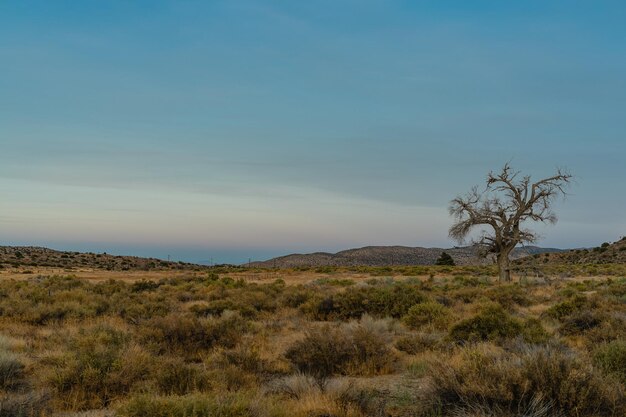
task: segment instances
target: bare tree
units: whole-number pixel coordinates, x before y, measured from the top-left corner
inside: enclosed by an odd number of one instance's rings
[[[565,190],[572,180],[572,175],[560,169],[551,177],[532,182],[530,176],[520,177],[520,173],[512,170],[508,162],[499,173],[490,172],[487,177],[485,190],[480,191],[477,186],[464,196],[459,196],[450,202],[449,211],[456,221],[449,230],[449,236],[462,243],[476,227],[480,230],[480,237],[472,242],[478,246],[483,257],[493,253],[498,266],[500,281],[510,281],[509,254],[519,243],[535,243],[539,236],[533,231],[523,227],[524,222],[531,221],[555,224],[558,219],[550,207],[557,196],[566,195]]]

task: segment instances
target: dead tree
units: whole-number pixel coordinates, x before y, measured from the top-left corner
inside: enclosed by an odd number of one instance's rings
[[[449,230],[449,237],[463,243],[473,230],[479,229],[481,235],[471,243],[478,246],[481,255],[486,256],[492,254],[497,262],[500,281],[510,281],[509,256],[513,249],[520,243],[535,243],[539,236],[531,230],[523,227],[524,222],[531,221],[554,224],[558,220],[551,208],[552,204],[557,197],[566,195],[565,191],[573,176],[559,168],[554,176],[531,183],[531,176],[520,177],[520,173],[512,170],[508,162],[499,173],[490,172],[487,177],[485,190],[480,191],[477,186],[464,196],[459,196],[450,202],[449,211],[456,221]]]

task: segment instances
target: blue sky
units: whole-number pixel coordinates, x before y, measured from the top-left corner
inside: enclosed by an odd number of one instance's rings
[[[335,250],[365,245],[449,246],[447,201],[482,181],[486,173],[510,160],[515,167],[538,177],[551,174],[557,166],[567,167],[578,179],[566,201],[558,203],[559,225],[541,230],[545,246],[574,247],[595,245],[625,235],[626,80],[626,3],[619,1],[383,1],[357,0],[286,1],[2,2],[0,8],[0,244],[35,244],[67,249],[130,253],[195,261],[240,262],[296,251]]]

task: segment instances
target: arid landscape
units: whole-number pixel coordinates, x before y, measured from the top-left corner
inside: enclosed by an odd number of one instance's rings
[[[10,259],[3,259],[0,284],[0,381],[2,385],[0,416],[124,416],[128,417],[227,416],[534,416],[622,416],[626,411],[626,264],[619,262],[626,239],[587,252],[605,255],[597,259],[573,258],[579,251],[537,255],[517,260],[512,283],[498,283],[494,265],[443,266],[331,267],[284,269],[229,267],[141,270],[147,260],[138,259],[126,270],[111,271],[89,264],[89,270],[49,275],[14,270]],[[28,268],[39,267],[31,256]],[[77,253],[77,259],[98,259]]]
[[[0,417],[626,417],[626,139],[626,1],[400,1],[366,0],[92,1],[0,0]]]

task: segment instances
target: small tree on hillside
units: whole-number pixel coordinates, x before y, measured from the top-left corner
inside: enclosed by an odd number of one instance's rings
[[[444,252],[442,252],[439,258],[436,260],[435,265],[455,266],[455,263],[453,259],[448,253]]]
[[[532,183],[530,176],[519,177],[519,172],[513,171],[507,163],[499,173],[490,172],[487,177],[485,190],[479,191],[477,186],[464,196],[459,196],[451,201],[449,210],[455,221],[448,232],[451,238],[463,243],[472,230],[479,227],[481,235],[473,243],[479,246],[482,255],[494,254],[497,264],[501,281],[510,281],[509,258],[510,253],[519,243],[535,243],[539,236],[531,230],[523,228],[523,223],[527,221],[536,221],[555,224],[557,218],[550,208],[556,197],[566,194],[565,189],[572,180],[572,175],[559,169],[553,176]]]

